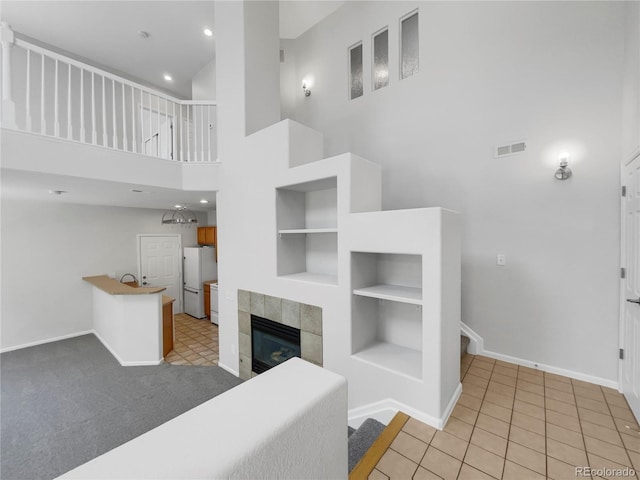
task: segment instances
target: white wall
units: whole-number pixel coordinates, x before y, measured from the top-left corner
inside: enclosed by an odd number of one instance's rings
[[[83,276],[115,273],[117,278],[128,272],[137,274],[136,235],[144,233],[183,234],[183,246],[196,245],[196,228],[162,225],[160,221],[163,211],[159,210],[94,206],[22,201],[3,198],[1,208],[1,224],[2,234],[1,257],[2,264],[1,345],[3,349],[86,331],[92,328],[91,285],[81,280]],[[206,221],[206,214],[197,214],[200,221]]]
[[[622,160],[624,164],[632,158],[632,154],[640,148],[640,2],[625,2],[625,44],[623,96],[623,123],[622,127],[623,137]]]
[[[192,100],[216,100],[216,81],[215,58],[212,61],[203,66],[201,70],[192,78]]]
[[[282,89],[298,91],[303,76],[314,75],[312,97],[296,96],[295,119],[325,134],[325,156],[350,151],[383,165],[383,207],[389,209],[423,206],[441,206],[463,212],[463,320],[484,337],[487,350],[613,381],[617,378],[619,233],[619,174],[624,14],[623,2],[347,2],[344,7],[295,40],[296,82]],[[417,7],[420,13],[420,74],[402,81],[397,80],[399,18]],[[386,25],[390,27],[391,82],[388,87],[372,93],[370,71],[371,35]],[[365,96],[353,101],[347,101],[347,47],[363,40]],[[527,152],[521,156],[493,159],[493,148],[498,143],[527,138]],[[574,177],[565,183],[553,179],[560,151],[569,150]],[[495,255],[506,254],[507,266],[496,267]]]

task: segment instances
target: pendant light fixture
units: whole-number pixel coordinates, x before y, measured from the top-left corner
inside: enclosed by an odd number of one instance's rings
[[[181,205],[175,205],[174,210],[166,211],[163,215],[162,220],[162,224],[185,225],[193,224],[197,224],[198,222],[197,218],[194,212]]]

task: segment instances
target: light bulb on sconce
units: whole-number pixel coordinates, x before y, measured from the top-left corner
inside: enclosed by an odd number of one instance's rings
[[[555,173],[555,178],[559,180],[567,180],[572,176],[572,172],[568,165],[569,154],[566,152],[564,152],[559,155],[560,164],[558,168]]]
[[[305,97],[309,97],[311,94],[311,90],[309,89],[306,81],[303,81],[302,85],[302,89],[304,93]]]

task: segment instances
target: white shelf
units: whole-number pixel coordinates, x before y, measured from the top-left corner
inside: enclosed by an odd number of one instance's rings
[[[306,272],[300,272],[298,273],[278,276],[281,278],[291,280],[323,284],[328,285],[338,285],[337,275],[332,275],[316,273]]]
[[[401,374],[418,380],[422,380],[422,352],[386,342],[379,342],[371,345],[353,355],[353,357],[386,370]]]
[[[309,234],[332,233],[337,233],[337,228],[311,228],[307,229],[284,229],[278,230],[278,234]]]
[[[418,305],[422,305],[422,291],[420,288],[383,284],[382,284],[356,289],[352,291],[356,295],[380,299],[400,302]]]

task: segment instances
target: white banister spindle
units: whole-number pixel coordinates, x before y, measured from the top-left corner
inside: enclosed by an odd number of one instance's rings
[[[32,130],[31,107],[31,79],[30,81],[31,73],[31,50],[27,48],[27,59],[26,82],[26,130],[30,133]]]
[[[15,40],[13,31],[6,22],[0,23],[0,40],[2,47],[2,126],[9,128],[16,128],[15,113],[15,103],[13,99],[13,95],[11,73],[11,60],[12,50]]]
[[[54,79],[54,134],[55,138],[60,136],[59,113],[59,103],[58,86],[59,64],[58,60],[56,58],[55,62]]]
[[[103,131],[102,140],[102,144],[104,147],[108,147],[107,134],[107,124],[106,101],[106,92],[105,81],[105,77],[103,74],[102,79],[102,127]]]
[[[44,53],[41,57],[41,134],[46,135],[45,110],[45,58]]]
[[[165,98],[165,124],[164,128],[166,141],[165,156],[165,158],[170,158],[171,153],[169,149],[169,131],[170,133],[168,118],[168,113],[169,107],[168,100],[169,99]]]
[[[128,151],[127,131],[126,114],[126,108],[125,95],[126,97],[125,88],[125,84],[121,82],[122,90],[122,117],[123,123],[122,127],[123,145],[123,150]]]
[[[141,153],[144,154],[146,153],[146,141],[145,139],[146,135],[144,129],[144,110],[145,112],[144,105],[144,93],[142,90],[140,91],[141,101],[140,117],[141,119]]]
[[[184,154],[184,130],[183,125],[184,127],[183,118],[183,107],[181,103],[179,106],[179,115],[180,121],[179,125],[180,139],[180,161],[184,162],[185,161]]]
[[[204,105],[200,105],[201,121],[201,140],[200,138],[201,146],[201,161],[205,161],[204,147],[205,145],[205,138],[204,109]]]
[[[118,147],[117,135],[116,114],[116,99],[115,80],[111,78],[112,88],[112,125],[113,135],[112,144],[112,148],[117,149]]]
[[[191,134],[190,136],[191,130],[191,105],[187,104],[186,108],[187,122],[187,161],[191,162]]]
[[[85,121],[84,95],[84,69],[81,68],[80,71],[80,142],[86,142]]]
[[[208,146],[208,159],[210,163],[212,159],[211,156],[211,115],[210,117],[211,111],[211,107],[207,105],[207,123],[206,130]]]
[[[131,121],[132,137],[132,152],[136,153],[137,145],[136,126],[135,117],[136,119],[135,112],[135,91],[134,87],[131,87],[131,113],[132,117]]]
[[[91,103],[92,125],[92,142],[94,145],[97,144],[97,137],[95,103],[95,74],[93,71],[91,74]]]
[[[156,118],[157,122],[156,137],[156,152],[155,156],[159,158],[160,158],[164,155],[161,154],[160,147],[160,99],[159,95],[156,95]]]
[[[67,139],[71,140],[73,136],[72,121],[72,114],[71,91],[71,85],[72,73],[71,64],[68,64],[68,77],[67,100]]]
[[[177,156],[176,143],[176,125],[175,127],[176,119],[176,103],[172,101],[172,122],[173,128],[171,129],[172,135],[172,152],[171,152],[173,161],[174,159],[175,161]]]

